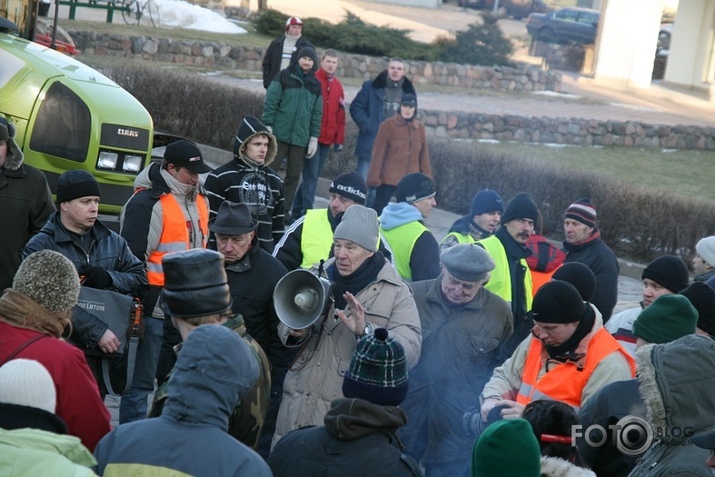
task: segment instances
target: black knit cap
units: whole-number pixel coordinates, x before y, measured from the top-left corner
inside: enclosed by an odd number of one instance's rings
[[[83,197],[92,196],[101,196],[100,187],[97,181],[89,172],[78,169],[66,171],[59,176],[57,184],[57,204]]]
[[[680,258],[674,255],[664,255],[650,262],[642,273],[642,279],[649,279],[664,287],[673,293],[677,293],[689,286],[689,273],[686,265]]]
[[[353,201],[360,205],[364,205],[366,200],[367,188],[364,180],[361,175],[355,172],[342,174],[334,179],[330,185],[329,192],[337,194]]]
[[[422,173],[412,173],[403,177],[398,183],[396,195],[398,202],[407,202],[409,203],[434,196],[436,193],[436,188],[435,184],[430,177]]]
[[[537,205],[529,194],[524,192],[521,192],[512,198],[509,202],[501,218],[501,223],[504,224],[512,220],[525,218],[533,220],[535,224],[538,222],[538,216],[539,214]]]
[[[409,383],[404,348],[395,338],[390,337],[387,329],[378,327],[374,332],[363,337],[358,342],[349,367],[344,376],[342,390],[345,397],[363,399],[372,403],[380,405],[398,406],[406,397]]]
[[[699,315],[697,323],[697,327],[703,330],[709,334],[715,336],[715,291],[705,283],[701,282],[695,282],[679,293],[688,298],[697,311]]]
[[[596,285],[596,278],[592,270],[587,266],[580,262],[569,262],[564,264],[555,271],[552,276],[552,280],[559,280],[567,282],[573,285],[579,293],[584,301],[590,302],[595,293]]]
[[[299,51],[297,58],[299,59],[303,57],[307,57],[311,58],[315,63],[316,59],[316,53],[315,51],[312,47],[306,46]]]
[[[588,311],[588,307],[575,287],[571,284],[567,282],[558,280],[552,280],[541,287],[536,294],[533,301],[531,313],[534,321],[544,323],[551,323],[558,324],[579,322],[585,315]]]

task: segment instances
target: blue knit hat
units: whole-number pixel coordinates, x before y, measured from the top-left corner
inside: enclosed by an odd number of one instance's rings
[[[350,398],[360,398],[375,404],[397,406],[406,398],[408,387],[408,378],[406,360],[403,347],[396,339],[388,336],[388,330],[379,327],[371,334],[367,335],[358,341],[349,369],[345,373],[342,390],[345,397]]]
[[[470,216],[480,215],[486,213],[496,211],[503,212],[505,207],[502,199],[497,192],[489,189],[485,189],[478,192],[474,197],[471,205]]]

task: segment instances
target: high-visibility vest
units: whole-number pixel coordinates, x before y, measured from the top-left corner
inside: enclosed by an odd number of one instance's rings
[[[389,230],[386,230],[381,227],[381,232],[388,243],[391,250],[395,267],[402,278],[409,281],[412,281],[412,272],[410,266],[410,262],[412,251],[417,240],[427,229],[420,221],[413,221]]]
[[[462,243],[471,244],[476,242],[476,241],[471,234],[463,234],[456,232],[451,232],[447,234],[443,240],[444,241],[449,237],[453,237],[459,242],[457,243],[464,244]]]
[[[328,213],[327,209],[308,209],[305,215],[302,228],[301,243],[302,260],[300,267],[304,269],[310,269],[313,265],[329,258],[331,249],[333,242],[333,231],[328,217]]]
[[[577,362],[569,361],[565,363],[554,362],[550,363],[549,370],[539,378],[544,351],[542,341],[534,337],[531,338],[522,376],[522,383],[517,396],[517,402],[527,404],[534,400],[545,399],[561,401],[566,403],[578,410],[581,405],[581,398],[583,390],[596,367],[611,353],[620,352],[628,361],[631,371],[631,377],[635,377],[635,363],[633,359],[608,332],[605,328],[600,328],[593,336],[589,342],[585,357]]]
[[[484,287],[499,296],[510,304],[512,300],[512,293],[510,269],[505,249],[500,240],[494,235],[476,242],[483,246],[495,262],[495,268],[492,270],[490,279]],[[525,259],[520,259],[519,264],[525,269],[524,284],[526,307],[525,311],[530,311],[532,306],[533,297],[531,272]]]
[[[147,277],[150,285],[163,287],[165,282],[162,264],[162,257],[168,253],[184,251],[190,249],[189,233],[185,216],[183,210],[173,194],[161,194],[160,199],[163,211],[163,217],[162,230],[158,247],[147,257]],[[196,201],[199,217],[199,226],[205,248],[208,236],[208,204],[204,196],[198,194]]]

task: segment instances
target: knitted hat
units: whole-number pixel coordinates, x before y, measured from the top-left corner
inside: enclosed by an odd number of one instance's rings
[[[696,251],[701,258],[712,267],[715,267],[715,236],[710,236],[701,239],[696,245]]]
[[[399,181],[396,194],[398,202],[407,202],[409,203],[432,197],[436,195],[436,187],[434,182],[427,175],[420,173],[412,173],[405,176]]]
[[[596,226],[597,213],[595,208],[590,201],[590,199],[584,197],[571,204],[565,212],[565,218],[575,220],[593,228]]]
[[[688,287],[679,293],[687,298],[698,312],[698,318],[697,327],[705,331],[711,335],[715,335],[715,291],[705,283],[701,282],[697,282],[692,284]]]
[[[306,46],[299,50],[297,58],[299,59],[303,57],[307,57],[312,59],[315,63],[316,59],[316,53],[315,51],[312,47]]]
[[[472,458],[472,477],[541,477],[541,462],[540,447],[530,425],[525,419],[518,418],[516,419],[505,419],[488,426],[476,442],[473,449]]]
[[[0,403],[11,404],[36,408],[54,414],[56,407],[56,390],[52,377],[46,368],[38,361],[27,359],[13,359],[0,367]]]
[[[228,312],[232,306],[232,299],[227,281],[223,255],[216,251],[205,249],[191,249],[186,251],[173,253],[165,255],[162,260],[162,266],[165,277],[165,282],[162,295],[164,312],[172,317],[181,318],[199,317]]]
[[[400,103],[402,105],[408,105],[412,106],[416,108],[417,106],[417,100],[416,95],[409,93],[405,93],[404,95],[403,93]]]
[[[596,278],[592,270],[587,266],[580,262],[569,262],[564,264],[555,271],[552,276],[552,280],[558,280],[567,282],[573,285],[582,297],[583,301],[590,302],[595,293],[596,285]]]
[[[672,255],[664,255],[650,262],[642,273],[642,279],[650,279],[674,293],[678,293],[689,285],[689,273],[686,265],[679,257]]]
[[[486,250],[479,245],[473,244],[457,244],[445,250],[440,256],[442,263],[449,273],[451,275],[459,280],[473,282],[484,280],[488,272],[492,271],[495,267],[495,262]]]
[[[183,167],[194,173],[201,174],[211,172],[212,168],[205,163],[201,152],[196,144],[188,140],[180,140],[171,143],[165,147],[164,159],[168,162],[178,167]]]
[[[474,197],[471,205],[470,216],[480,215],[486,213],[495,211],[504,212],[504,202],[497,192],[489,189],[485,189],[478,192]]]
[[[303,23],[302,21],[299,17],[295,16],[292,16],[287,19],[285,25],[285,29],[286,33],[288,31],[290,26],[293,25],[301,25],[302,27]]]
[[[361,175],[356,172],[352,172],[343,174],[335,178],[330,185],[329,192],[340,195],[357,203],[357,204],[364,205],[366,200],[367,188],[364,180]]]
[[[405,399],[408,389],[408,377],[406,361],[403,346],[394,338],[388,336],[388,331],[384,328],[377,328],[374,332],[363,337],[358,342],[349,367],[345,374],[342,388],[344,396],[350,398],[359,398],[380,405],[398,406]]]
[[[264,164],[267,165],[273,161],[277,152],[277,142],[274,135],[268,131],[267,127],[258,119],[252,116],[245,116],[240,123],[236,134],[233,151],[234,157],[237,160],[241,154],[245,154],[245,146],[255,135],[265,135],[269,140],[269,145]]]
[[[334,234],[334,239],[341,239],[348,240],[372,252],[376,252],[379,238],[379,225],[376,212],[372,209],[356,204],[347,208],[341,221],[336,228]]]
[[[58,177],[56,195],[58,204],[68,201],[83,197],[92,196],[101,196],[100,187],[97,181],[89,172],[79,169],[65,171]]]
[[[509,202],[501,218],[501,223],[503,224],[516,219],[530,219],[537,223],[539,213],[538,208],[532,198],[528,193],[522,192],[513,197]]]
[[[545,323],[570,323],[579,322],[589,310],[578,291],[572,284],[565,281],[553,280],[543,285],[537,292],[533,300],[531,313],[534,321]]]
[[[18,293],[22,294],[53,313],[66,312],[76,305],[80,289],[79,276],[77,270],[71,261],[60,253],[47,249],[33,253],[24,259],[14,277],[12,288]]]
[[[698,318],[698,312],[685,296],[674,294],[661,295],[640,313],[633,324],[633,331],[634,335],[650,343],[659,344],[667,343],[696,332],[696,326]]]

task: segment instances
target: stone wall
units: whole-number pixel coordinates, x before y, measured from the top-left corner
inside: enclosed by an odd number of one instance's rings
[[[419,119],[425,124],[429,137],[453,138],[564,144],[569,145],[643,147],[715,151],[715,127],[653,125],[639,122],[602,121],[572,118],[527,117],[508,115],[473,114],[456,112],[440,112],[420,110]]]
[[[212,42],[174,40],[165,38],[103,34],[87,31],[77,31],[69,30],[70,34],[80,50],[87,54],[103,55],[173,63],[246,70],[260,72],[262,59],[265,53],[264,48]],[[417,84],[425,84],[510,91],[561,91],[561,74],[531,65],[523,65],[516,67],[488,67],[438,62],[410,61],[408,65],[410,79]],[[341,77],[367,79],[372,78],[387,67],[387,59],[360,55],[343,55],[337,74]]]

